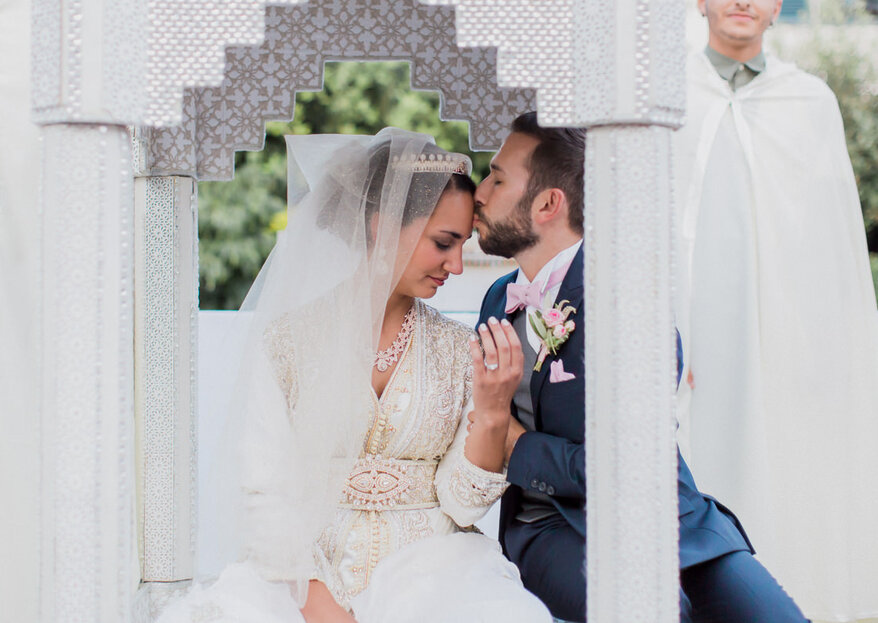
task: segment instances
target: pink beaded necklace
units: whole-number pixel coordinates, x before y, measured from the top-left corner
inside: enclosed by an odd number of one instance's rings
[[[379,372],[386,372],[393,364],[397,362],[404,350],[415,325],[415,306],[413,305],[404,317],[400,330],[392,344],[387,349],[376,351],[373,364],[377,368]]]

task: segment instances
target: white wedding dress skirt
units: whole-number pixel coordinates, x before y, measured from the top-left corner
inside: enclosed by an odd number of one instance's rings
[[[503,556],[496,541],[477,533],[459,533],[427,538],[410,544],[389,555],[379,563],[366,589],[351,600],[351,606],[357,623],[549,623],[553,620],[546,607],[523,587],[517,568]],[[246,563],[236,563],[227,567],[216,581],[208,585],[196,585],[182,600],[172,603],[162,614],[157,623],[190,623],[207,620],[220,623],[306,623],[286,585],[262,580],[252,566]]]

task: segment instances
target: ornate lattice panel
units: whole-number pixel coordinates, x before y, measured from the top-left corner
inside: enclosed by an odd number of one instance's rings
[[[541,122],[555,125],[568,124],[572,121],[574,108],[573,86],[573,41],[574,21],[572,0],[541,1],[535,0],[419,0],[424,4],[454,6],[457,13],[457,43],[462,46],[495,46],[498,50],[497,76],[500,86],[535,87]]]
[[[222,82],[226,63],[225,50],[228,46],[257,45],[263,41],[264,29],[264,0],[234,0],[212,1],[148,0],[150,28],[149,45],[149,59],[146,78],[148,104],[143,125],[167,126],[179,124],[182,118],[180,102],[184,87],[200,85],[216,85]],[[299,4],[308,0],[273,0],[271,4]]]
[[[474,149],[498,148],[513,117],[535,106],[532,90],[498,87],[496,78],[497,52],[490,47],[460,48],[455,44],[454,10],[450,7],[425,6],[413,0],[348,0],[317,0],[301,5],[267,7],[265,39],[261,45],[232,47],[226,52],[227,68],[221,86],[186,90],[183,122],[177,127],[154,129],[146,133],[149,146],[146,165],[151,174],[195,175],[200,180],[231,179],[234,150],[262,148],[265,119],[292,119],[296,90],[321,90],[323,63],[328,60],[411,60],[412,88],[439,90],[442,97],[441,116],[445,119],[465,119],[470,121],[470,142]]]
[[[671,32],[683,37],[684,4],[678,0],[639,0],[620,2],[609,0],[420,0],[423,4],[455,6],[457,13],[458,44],[462,46],[496,46],[498,50],[498,82],[503,87],[531,87],[536,89],[541,124],[589,126],[616,123],[646,123],[679,126],[682,122],[685,93],[683,86],[684,46]]]
[[[182,118],[181,100],[184,87],[219,84],[223,78],[226,47],[232,45],[257,45],[263,40],[265,0],[235,0],[211,1],[189,0],[34,0],[32,13],[33,33],[32,60],[33,90],[32,97],[36,122],[90,121],[127,124],[172,125],[180,123]],[[308,0],[273,0],[273,4],[295,4]]]

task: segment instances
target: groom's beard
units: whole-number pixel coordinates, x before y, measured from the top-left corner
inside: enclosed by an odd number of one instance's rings
[[[532,228],[528,212],[524,211],[533,201],[529,200],[525,206],[523,200],[518,204],[510,217],[501,222],[493,222],[488,220],[477,210],[478,219],[483,223],[486,232],[484,236],[479,235],[478,242],[480,247],[486,254],[510,258],[538,243],[539,238]]]

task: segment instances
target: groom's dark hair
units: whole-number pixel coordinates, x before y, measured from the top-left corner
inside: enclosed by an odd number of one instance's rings
[[[564,192],[569,205],[568,221],[572,230],[581,235],[583,231],[583,219],[584,155],[586,132],[584,128],[560,128],[542,127],[538,124],[536,112],[531,111],[520,115],[511,123],[511,131],[529,136],[537,140],[538,144],[531,155],[528,165],[530,175],[527,188],[525,205],[529,206],[541,191],[551,188],[558,188]]]

